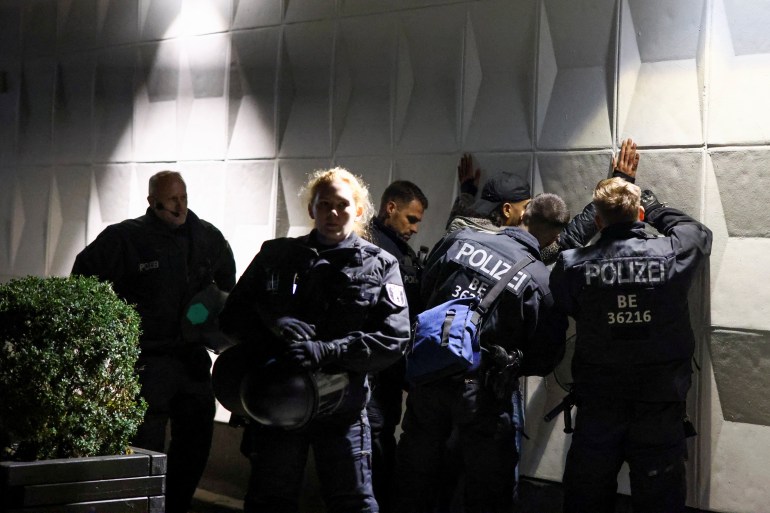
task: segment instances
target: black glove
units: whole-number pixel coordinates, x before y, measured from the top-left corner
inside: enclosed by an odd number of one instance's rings
[[[277,335],[290,342],[309,340],[315,337],[316,335],[314,326],[293,317],[285,316],[277,319],[273,327],[273,332]]]
[[[303,368],[310,369],[315,369],[339,359],[340,353],[340,346],[333,342],[311,341],[299,341],[291,344],[287,354],[289,360]]]
[[[654,193],[649,190],[643,190],[641,196],[641,206],[645,209],[645,213],[649,214],[655,209],[663,206],[658,200]]]

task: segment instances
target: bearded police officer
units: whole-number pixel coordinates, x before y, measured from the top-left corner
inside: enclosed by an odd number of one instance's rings
[[[407,241],[418,232],[425,211],[428,207],[428,199],[417,185],[409,181],[399,180],[391,183],[382,194],[379,211],[368,226],[371,242],[395,256],[398,262],[412,319],[423,310],[420,297],[420,282],[422,270],[421,257],[417,255]],[[404,381],[404,361],[402,357],[395,364],[370,376],[371,396],[367,406],[372,438],[372,472],[374,493],[382,513],[389,513],[391,509],[396,443],[395,432],[401,418]]]
[[[399,441],[397,469],[399,512],[432,512],[442,490],[439,481],[450,435],[457,436],[455,457],[459,457],[464,470],[464,512],[501,512],[510,510],[513,495],[514,471],[516,465],[515,432],[511,417],[511,389],[498,394],[484,384],[484,377],[495,369],[495,360],[482,351],[480,367],[475,371],[413,386],[408,395],[402,435]],[[548,321],[552,303],[548,284],[548,270],[540,260],[540,249],[552,243],[570,218],[562,198],[552,194],[544,194],[534,198],[524,211],[522,227],[508,227],[496,232],[466,228],[454,231],[442,240],[432,252],[426,265],[422,286],[426,307],[435,306],[453,298],[471,296],[482,297],[514,264],[526,258],[532,261],[515,276],[501,295],[496,309],[491,312],[481,331],[481,347],[499,346],[511,357],[518,348],[523,354],[520,372],[527,375],[543,375],[551,371],[558,361],[563,341],[552,339]],[[511,376],[512,383],[519,376]]]
[[[688,294],[693,277],[711,251],[712,231],[679,210],[662,205],[653,194],[622,178],[614,177],[600,181],[592,194],[596,226],[601,232],[595,244],[562,252],[553,270],[550,283],[560,324],[566,330],[567,314],[575,319],[577,335],[572,367],[577,416],[563,479],[565,488],[564,513],[613,513],[618,473],[623,462],[629,462],[632,500],[635,512],[685,512],[685,399],[691,383],[691,363],[695,341],[689,318]],[[581,214],[572,221],[567,233],[588,235],[593,230],[585,225],[587,217]],[[646,231],[644,219],[663,235],[659,237]]]

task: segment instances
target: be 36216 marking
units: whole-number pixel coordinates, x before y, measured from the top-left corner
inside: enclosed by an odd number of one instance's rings
[[[636,294],[621,294],[617,296],[617,311],[613,311],[607,312],[607,323],[611,325],[614,324],[645,324],[652,322],[652,315],[651,311],[647,309],[643,310],[639,306]]]

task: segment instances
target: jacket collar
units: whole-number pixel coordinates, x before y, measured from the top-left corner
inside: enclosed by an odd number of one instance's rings
[[[540,260],[540,250],[539,243],[535,237],[526,230],[518,227],[504,227],[499,234],[503,234],[519,242],[525,249],[539,260]]]
[[[654,236],[645,230],[645,223],[638,221],[632,222],[617,223],[605,227],[601,232],[599,240],[619,240],[633,238],[651,238]]]

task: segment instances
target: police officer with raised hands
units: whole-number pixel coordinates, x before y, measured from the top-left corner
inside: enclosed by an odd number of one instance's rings
[[[505,227],[497,232],[467,228],[454,231],[443,239],[430,254],[423,277],[422,292],[428,308],[443,303],[452,298],[470,295],[480,297],[508,270],[522,260],[531,262],[517,273],[500,296],[496,309],[492,310],[481,329],[481,360],[479,369],[412,386],[409,393],[397,453],[397,511],[404,513],[433,512],[443,490],[441,480],[448,438],[456,430],[456,453],[461,458],[464,471],[464,512],[508,512],[512,504],[516,465],[515,432],[511,417],[511,390],[502,390],[484,378],[497,372],[498,361],[492,352],[485,353],[483,349],[498,346],[507,359],[523,352],[519,373],[530,375],[543,375],[551,371],[560,358],[563,340],[552,340],[548,322],[552,303],[548,284],[548,270],[540,260],[540,249],[552,243],[570,218],[562,198],[552,194],[542,194],[531,200],[524,211],[522,227]],[[487,209],[490,216],[498,216],[499,208],[490,204]],[[508,378],[512,385],[519,374]]]
[[[685,399],[691,383],[691,364],[695,343],[689,315],[688,293],[694,276],[711,251],[712,231],[688,215],[660,203],[650,190],[643,191],[626,176],[601,180],[594,189],[592,206],[574,218],[566,232],[577,235],[577,246],[587,242],[594,230],[601,232],[595,244],[561,252],[552,272],[550,284],[561,329],[566,330],[568,315],[576,319],[576,342],[572,368],[577,417],[563,477],[565,513],[614,513],[618,473],[624,460],[629,463],[632,501],[635,513],[675,513],[685,511]],[[632,140],[625,141],[615,167],[634,178],[639,158]],[[594,212],[595,229],[587,225],[587,212]],[[643,220],[653,226],[662,236],[646,231]]]
[[[397,261],[393,256],[361,238],[373,210],[367,189],[357,176],[340,167],[313,173],[305,188],[307,207],[315,228],[307,235],[294,238],[280,238],[265,242],[231,293],[219,319],[224,332],[243,341],[239,347],[253,348],[251,365],[263,372],[289,375],[301,370],[320,371],[347,385],[336,407],[316,414],[294,428],[251,420],[246,427],[242,451],[250,459],[251,473],[244,505],[244,512],[298,512],[307,457],[312,446],[323,498],[329,511],[344,513],[379,511],[372,491],[370,431],[365,406],[368,393],[367,374],[383,369],[400,358],[409,336],[408,308]],[[291,410],[301,398],[288,397],[274,405],[277,411]],[[254,394],[267,393],[272,389],[269,383]]]

